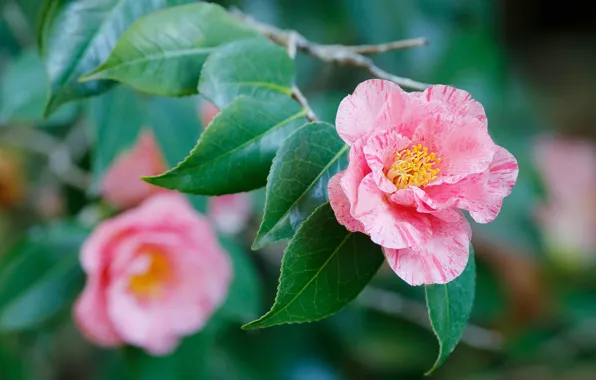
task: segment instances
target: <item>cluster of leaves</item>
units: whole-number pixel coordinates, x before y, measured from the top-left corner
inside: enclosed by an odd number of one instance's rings
[[[121,147],[114,143],[121,122],[139,127],[125,131],[135,137],[145,120],[130,120],[131,108],[148,107],[160,127],[155,129],[158,140],[178,139],[184,147],[197,136],[185,126],[169,122],[169,115],[184,113],[183,99],[172,100],[165,98],[199,94],[213,103],[221,110],[187,156],[188,151],[165,151],[167,161],[177,166],[162,175],[145,179],[152,184],[194,195],[225,195],[266,187],[264,216],[252,248],[258,249],[282,239],[290,239],[284,255],[276,300],[270,311],[260,318],[245,325],[246,329],[262,328],[281,324],[318,321],[342,309],[364,289],[385,260],[380,248],[365,235],[349,232],[337,222],[327,199],[327,184],[331,176],[346,168],[348,148],[338,136],[333,125],[323,122],[307,122],[307,111],[291,97],[296,64],[283,49],[216,5],[185,0],[113,0],[101,3],[84,1],[46,0],[38,30],[38,41],[50,85],[50,94],[43,113],[48,117],[68,102],[101,94],[121,83],[152,98],[131,97],[127,88],[115,89],[94,101],[98,143],[94,172],[100,175]],[[461,336],[472,307],[475,283],[474,259],[472,254],[468,267],[458,279],[448,285],[426,286],[426,297],[431,323],[440,343],[440,353],[433,369],[440,365],[453,350]],[[251,305],[244,305],[246,286],[239,277],[233,286],[232,299],[224,308],[244,321],[251,317]],[[1,307],[0,324],[27,324],[27,318],[11,322],[11,310],[20,306],[13,301],[10,308]],[[56,301],[46,307],[49,313],[34,318],[48,318],[68,301]],[[64,286],[72,279],[64,275],[56,286]],[[121,116],[106,118],[106,108]],[[238,263],[238,274],[251,265]],[[34,287],[27,299],[37,297]],[[72,36],[67,44],[63,40],[65,34]],[[81,280],[81,272],[72,274]]]

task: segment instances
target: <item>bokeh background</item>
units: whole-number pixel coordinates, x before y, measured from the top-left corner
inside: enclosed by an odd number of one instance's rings
[[[317,0],[239,0],[218,2],[225,6],[236,6],[261,21],[300,31],[309,39],[323,43],[361,44],[427,36],[430,45],[374,56],[375,62],[388,71],[426,83],[448,84],[467,90],[486,107],[491,136],[519,159],[519,182],[494,223],[474,226],[478,272],[476,300],[468,329],[456,351],[433,377],[439,379],[593,379],[596,375],[596,224],[596,15],[588,2],[571,1]],[[42,0],[1,0],[0,5],[0,327],[0,380],[130,379],[122,350],[101,350],[84,341],[73,325],[68,302],[72,303],[84,281],[79,270],[64,270],[65,282],[46,284],[61,267],[48,269],[57,258],[68,254],[75,258],[88,223],[112,212],[97,196],[97,182],[114,157],[132,145],[142,124],[172,131],[180,124],[201,130],[197,99],[189,98],[178,100],[152,99],[119,87],[97,98],[69,104],[47,120],[41,116],[47,92],[44,68],[36,48],[35,27]],[[205,358],[215,378],[312,380],[351,379],[418,379],[432,364],[439,349],[428,324],[422,289],[409,287],[385,267],[366,290],[349,308],[322,322],[246,332],[234,326],[220,333],[210,351],[194,353]],[[368,75],[358,69],[328,65],[299,54],[297,83],[321,118],[332,122],[340,100]],[[273,301],[283,245],[248,254],[256,266],[262,290],[262,312]],[[250,193],[253,214],[247,227],[235,238],[247,253],[261,218],[264,191]],[[169,163],[185,157],[193,143],[155,132]],[[19,308],[7,309],[24,286],[45,288]],[[40,257],[34,265],[18,266],[19,278],[37,280],[20,284],[14,280],[14,264],[33,251]],[[149,370],[142,379],[184,379],[170,371]],[[105,125],[118,125],[119,133],[107,136],[95,133]],[[59,305],[49,318],[37,316],[37,310]],[[61,236],[65,221],[82,225]]]

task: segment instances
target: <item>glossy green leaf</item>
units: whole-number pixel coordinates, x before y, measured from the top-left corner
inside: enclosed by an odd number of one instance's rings
[[[81,80],[110,79],[119,81],[149,93],[168,96],[181,96],[196,93],[202,65],[209,54],[217,50],[218,46],[240,39],[259,37],[258,33],[245,25],[238,19],[230,15],[221,7],[214,4],[201,2],[172,8],[153,13],[140,19],[123,34],[106,61]]]
[[[267,195],[263,220],[252,248],[257,249],[281,239],[291,237],[303,221],[318,207],[327,202],[327,185],[330,178],[347,166],[347,156],[348,146],[339,138],[333,125],[319,122],[306,124],[301,127],[286,140],[278,152],[272,165],[267,184]]]
[[[294,62],[288,55],[286,50],[270,41],[261,38],[234,42],[224,46],[209,56],[204,65],[198,88],[200,93],[220,109],[225,107],[241,94],[260,99],[268,99],[279,96],[281,94],[290,95],[295,68]]]
[[[33,230],[26,239],[12,249],[19,251],[13,255],[12,259],[1,268],[0,275],[0,331],[18,331],[32,328],[49,319],[65,308],[69,306],[82,288],[84,277],[78,261],[79,248],[87,235],[87,230],[72,224],[61,224],[42,229]]]
[[[65,124],[73,120],[76,115],[77,107],[73,104],[63,108],[47,120],[43,119],[43,111],[47,96],[48,87],[47,80],[42,61],[36,51],[29,50],[16,57],[4,69],[0,77],[0,125],[12,123],[23,124],[38,124],[44,126],[49,126]]]
[[[305,111],[289,97],[281,97],[268,101],[262,101],[252,98],[240,97],[217,115],[210,124],[209,128],[203,133],[197,145],[186,159],[173,169],[159,176],[146,178],[147,182],[163,187],[188,193],[208,195],[221,195],[249,191],[265,185],[272,161],[282,143],[304,120]]]
[[[146,112],[147,122],[151,127],[154,133],[159,146],[169,167],[174,167],[184,159],[196,144],[202,130],[202,127],[197,116],[197,99],[193,97],[177,98],[155,97],[148,100]],[[196,195],[187,195],[187,197],[198,211],[205,213],[207,205],[207,197]]]
[[[330,316],[344,307],[360,293],[375,274],[384,260],[380,247],[372,242],[369,237],[363,234],[350,232],[337,222],[331,206],[327,203],[319,208],[304,222],[288,245],[283,258],[278,290],[275,302],[270,311],[259,319],[244,326],[245,329],[262,328],[287,323],[311,322]]]
[[[221,237],[220,240],[224,248],[231,258],[233,266],[233,280],[230,286],[228,296],[220,311],[222,315],[232,320],[245,323],[257,317],[261,306],[261,286],[258,274],[254,265],[249,256],[249,253],[229,238]]]
[[[433,366],[426,374],[430,374],[440,366],[454,350],[462,335],[472,310],[474,300],[476,279],[476,269],[473,249],[470,245],[470,256],[466,267],[462,274],[454,280],[446,284],[436,285],[429,285],[425,287],[426,301],[431,324],[439,342],[439,353],[436,361]]]
[[[122,33],[138,18],[150,12],[170,6],[186,3],[191,0],[48,0],[43,7],[38,30],[38,40],[45,57],[46,69],[50,82],[50,92],[45,111],[47,116],[65,102],[98,94],[108,89],[112,83],[105,81],[90,81],[83,83],[78,82],[79,77],[94,69],[106,59]]]
[[[147,106],[144,100],[128,89],[121,87],[100,96],[91,100],[91,117],[95,141],[94,145],[93,170],[95,186],[97,187],[102,177],[113,161],[120,154],[134,145],[142,128],[145,124]]]

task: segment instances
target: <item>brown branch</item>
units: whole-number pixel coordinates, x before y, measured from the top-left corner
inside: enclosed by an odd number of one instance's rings
[[[296,31],[280,29],[274,26],[262,23],[234,8],[231,12],[246,23],[274,42],[285,47],[291,54],[296,50],[302,51],[323,62],[356,67],[366,70],[372,75],[381,79],[389,80],[401,86],[416,90],[424,90],[429,85],[391,74],[378,67],[370,58],[363,55],[380,53],[393,50],[425,45],[427,39],[420,38],[393,42],[377,45],[346,46],[342,45],[325,45],[312,42]]]

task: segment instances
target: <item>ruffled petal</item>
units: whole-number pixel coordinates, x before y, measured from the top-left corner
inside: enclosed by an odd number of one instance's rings
[[[371,171],[366,162],[363,151],[363,145],[366,141],[362,139],[353,144],[349,152],[349,163],[347,168],[344,172],[344,175],[340,179],[340,184],[350,204],[350,210],[353,215],[354,209],[358,199],[358,188],[361,182],[367,174],[371,172]]]
[[[485,128],[487,127],[487,118],[483,106],[478,102],[474,100],[468,92],[453,87],[442,85],[429,86],[424,92],[419,93],[419,98],[424,99],[428,102],[441,102],[450,114],[466,118],[474,118],[482,122]]]
[[[328,183],[328,192],[330,204],[339,223],[345,226],[349,231],[356,232],[364,232],[364,228],[361,222],[353,218],[353,217],[350,211],[350,204],[348,199],[340,184],[341,178],[347,173],[344,171],[333,176]]]
[[[403,248],[415,245],[426,239],[431,235],[430,222],[427,214],[417,213],[414,209],[398,206],[387,200],[386,195],[377,187],[372,174],[368,174],[358,187],[358,200],[352,215],[363,224],[366,234],[370,235],[372,241],[384,247],[391,248]]]
[[[436,284],[444,284],[451,281],[460,275],[466,267],[469,255],[469,245],[471,238],[471,231],[470,226],[461,212],[454,210],[449,210],[447,215],[442,218],[430,217],[432,232],[432,236],[418,245],[403,249],[393,249],[383,248],[388,263],[398,276],[411,285]]]
[[[430,184],[449,183],[455,183],[468,176],[486,171],[492,161],[497,148],[484,125],[478,119],[466,119],[437,115],[432,119],[427,119],[419,125],[412,139],[414,144],[418,143],[436,153],[441,160],[438,166],[441,170],[437,179]]]
[[[424,189],[427,196],[423,202],[433,209],[438,210],[455,207],[469,211],[473,219],[479,223],[487,223],[493,221],[500,211],[504,198],[510,194],[518,176],[518,165],[514,156],[502,147],[497,147],[496,154],[487,171],[483,173],[469,176],[454,184],[442,184],[435,186],[429,186]]]
[[[402,111],[405,107],[408,95],[396,84],[392,82],[384,80],[373,79],[362,82],[355,90],[353,94],[349,95],[340,103],[336,118],[336,125],[339,136],[347,143],[351,145],[374,129],[384,129],[398,126],[402,119]]]
[[[368,165],[372,171],[373,177],[377,185],[382,191],[390,194],[396,192],[397,188],[394,183],[389,180],[386,176],[386,171],[393,163],[395,159],[395,153],[410,146],[412,141],[401,135],[395,130],[383,130],[374,132],[367,140],[366,144],[363,148],[363,153]]]

